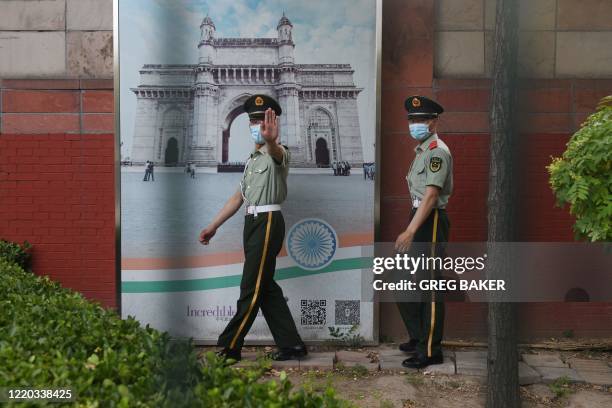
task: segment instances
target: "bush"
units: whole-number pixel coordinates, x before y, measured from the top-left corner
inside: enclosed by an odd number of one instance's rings
[[[196,387],[196,393],[205,407],[264,407],[275,408],[294,407],[313,408],[326,407],[333,408],[350,406],[347,402],[339,400],[335,397],[335,391],[330,387],[321,395],[311,393],[301,389],[293,392],[292,385],[288,379],[285,372],[281,372],[279,381],[269,380],[265,382],[261,381],[265,369],[260,366],[253,369],[235,369],[219,361],[211,351],[206,356],[206,361],[203,367],[203,382]]]
[[[561,158],[554,158],[548,168],[550,175],[550,184],[557,197],[557,204],[561,205],[570,204],[570,213],[576,217],[574,228],[577,237],[594,241],[612,241],[612,172],[612,96],[608,96],[602,100],[596,112],[588,117],[580,130],[574,134],[568,143],[566,150]]]
[[[142,328],[134,318],[122,320],[113,312],[87,301],[79,294],[63,288],[46,277],[38,277],[25,271],[17,265],[0,259],[0,328],[0,386],[71,388],[83,406],[159,406],[180,388],[189,389],[195,384],[199,369],[192,346],[170,341],[169,336],[148,327]]]
[[[263,369],[241,370],[231,368],[209,352],[204,365],[199,362],[191,341],[172,340],[167,333],[161,333],[149,327],[143,327],[132,317],[122,320],[115,313],[88,301],[79,294],[64,288],[47,277],[39,277],[25,271],[16,264],[0,258],[0,372],[0,387],[70,388],[77,397],[75,405],[85,407],[290,407],[338,407],[344,404],[336,399],[332,389],[321,395],[291,390],[291,385],[284,374],[279,381],[262,381]]]
[[[32,246],[26,241],[21,245],[4,240],[0,238],[0,259],[4,259],[10,262],[16,263],[24,269],[29,270],[31,265],[31,250]]]

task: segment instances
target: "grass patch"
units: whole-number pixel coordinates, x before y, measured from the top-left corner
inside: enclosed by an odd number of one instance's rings
[[[564,376],[559,378],[552,383],[548,385],[549,388],[556,398],[564,398],[570,395],[574,391],[570,387],[570,382],[568,376]]]
[[[362,365],[358,364],[352,366],[346,367],[342,362],[336,363],[336,368],[337,372],[343,375],[343,376],[355,378],[355,379],[367,377],[369,376],[369,372],[367,368]]]
[[[410,372],[406,374],[405,378],[407,383],[413,386],[418,387],[423,385],[425,381],[422,375],[418,373],[414,373]]]

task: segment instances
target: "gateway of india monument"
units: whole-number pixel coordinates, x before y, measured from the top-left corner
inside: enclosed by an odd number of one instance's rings
[[[200,25],[201,35],[198,45],[199,59],[198,65],[163,65],[147,64],[140,69],[140,86],[130,89],[137,95],[137,104],[132,151],[132,162],[143,163],[148,160],[164,165],[181,165],[189,161],[201,166],[215,167],[219,164],[228,162],[228,150],[231,124],[243,111],[243,102],[252,94],[261,93],[276,97],[283,111],[280,117],[280,135],[282,143],[288,146],[292,154],[292,167],[328,167],[332,162],[347,161],[356,167],[363,163],[362,147],[357,104],[357,98],[362,89],[356,87],[353,81],[353,68],[348,64],[296,64],[294,58],[293,25],[284,14],[277,24],[277,38],[217,38],[215,25],[207,14]],[[249,137],[248,133],[236,137]]]

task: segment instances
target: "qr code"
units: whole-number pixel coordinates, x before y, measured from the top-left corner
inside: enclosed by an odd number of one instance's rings
[[[301,325],[325,325],[327,312],[326,307],[326,300],[306,300],[302,299],[301,302]]]
[[[360,324],[360,300],[335,300],[335,325],[356,325]]]

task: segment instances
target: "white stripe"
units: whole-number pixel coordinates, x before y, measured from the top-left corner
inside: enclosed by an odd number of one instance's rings
[[[187,280],[220,277],[241,274],[243,267],[243,262],[231,264],[194,268],[165,269],[147,270],[122,270],[121,277],[121,282],[142,282],[153,281],[176,280]],[[364,251],[373,246],[354,246],[356,247],[339,248],[334,256],[334,260],[338,260],[365,256]],[[295,264],[291,258],[287,256],[277,258],[276,269],[280,269],[295,266]]]

